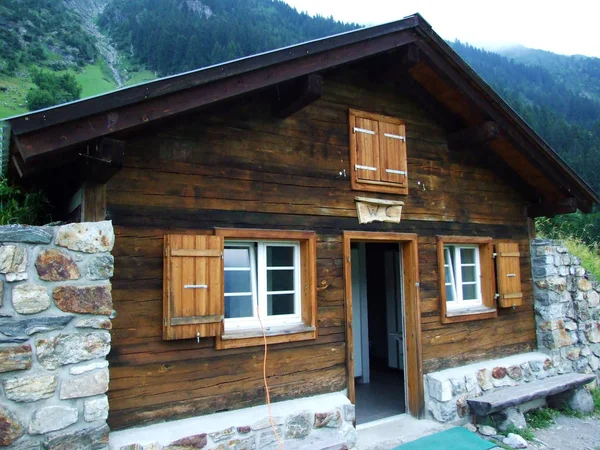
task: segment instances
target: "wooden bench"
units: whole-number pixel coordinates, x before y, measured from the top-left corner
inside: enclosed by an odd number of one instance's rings
[[[572,389],[576,388],[591,382],[597,377],[593,374],[587,374],[572,373],[552,377],[506,388],[498,389],[493,392],[471,399],[466,399],[473,415],[483,416],[536,399],[553,395]]]

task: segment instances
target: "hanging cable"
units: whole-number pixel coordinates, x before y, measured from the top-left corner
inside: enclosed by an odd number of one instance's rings
[[[266,400],[268,408],[269,422],[279,446],[279,450],[283,450],[283,445],[280,438],[279,434],[277,432],[272,414],[269,390],[266,371],[267,369],[267,361],[268,347],[266,333],[262,321],[261,317],[260,312],[257,307],[258,318],[263,337],[264,345],[263,372],[263,378],[266,395]]]

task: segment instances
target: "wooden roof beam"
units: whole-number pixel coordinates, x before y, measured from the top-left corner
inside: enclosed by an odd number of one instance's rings
[[[527,215],[533,218],[542,216],[551,217],[556,215],[572,213],[578,209],[578,201],[574,198],[571,197],[551,202],[543,202],[531,204],[528,206]]]
[[[463,75],[444,57],[432,49],[428,43],[421,39],[414,43],[421,51],[423,56],[440,77],[468,98],[484,117],[484,120],[497,122],[503,138],[522,152],[530,162],[539,167],[553,179],[565,183],[560,187],[568,195],[572,195],[576,191],[583,192],[582,187],[576,184],[575,180],[565,174],[573,171],[557,156],[545,155],[535,149],[535,144],[520,132],[515,131],[515,127],[521,128],[521,124],[514,124],[499,111],[498,107],[485,98],[485,94]],[[483,82],[481,88],[487,90],[487,95],[495,96],[492,90]],[[467,67],[470,77],[476,79],[480,77]],[[585,195],[597,196],[592,192],[585,192]],[[549,153],[555,153],[549,147],[545,150]],[[529,128],[527,124],[523,123],[522,128]],[[498,96],[498,102],[502,101]]]
[[[486,121],[479,125],[459,130],[448,134],[448,146],[450,150],[458,151],[465,150],[470,150],[483,144],[486,144],[500,138],[500,130],[498,124],[492,121]]]
[[[28,132],[18,133],[13,129],[20,144],[19,148],[24,161],[29,162],[49,154],[58,152],[78,144],[125,130],[143,126],[157,120],[172,117],[177,114],[207,106],[231,98],[316,72],[391,50],[415,41],[417,37],[412,29],[404,29],[393,33],[384,34],[370,40],[353,42],[324,52],[310,53],[302,57],[280,64],[274,64],[253,68],[245,72],[217,79],[213,81],[170,92],[167,97],[158,96],[132,103],[125,104],[114,110],[90,113],[80,112],[79,117],[73,120]],[[107,99],[120,95],[118,91],[112,94],[107,94]],[[72,105],[55,108],[54,113]],[[255,65],[257,61],[250,59],[248,61]]]
[[[323,76],[316,74],[309,74],[298,81],[294,81],[287,87],[281,86],[277,86],[277,91],[278,97],[274,106],[273,111],[274,115],[282,119],[284,119],[301,110],[321,98],[322,94]]]

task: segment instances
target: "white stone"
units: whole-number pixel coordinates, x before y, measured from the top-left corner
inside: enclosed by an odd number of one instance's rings
[[[256,431],[271,427],[271,421],[268,417],[258,421],[251,425],[251,430]],[[273,417],[272,420],[272,424],[276,426],[285,424],[285,418],[283,417]]]
[[[456,404],[454,401],[443,402],[439,402],[435,400],[431,399],[428,402],[428,408],[432,416],[439,422],[445,423],[454,421],[458,419],[458,414]]]
[[[85,253],[93,253],[108,252],[112,250],[115,238],[111,221],[100,221],[102,222],[68,224],[60,227],[56,241],[57,245]]]
[[[47,309],[50,307],[50,298],[45,287],[31,283],[24,283],[14,287],[12,293],[12,298],[13,308],[20,314],[33,314],[38,313]]]
[[[57,376],[37,374],[38,375],[25,376],[5,379],[3,383],[6,397],[11,400],[17,402],[32,402],[51,397],[55,391],[57,386]]]
[[[27,261],[27,254],[24,248],[11,245],[4,246],[0,246],[0,273],[7,274],[21,273],[26,271]]]
[[[600,302],[600,295],[595,291],[590,291],[586,293],[586,296],[589,307],[597,307]]]
[[[468,393],[472,393],[473,391],[477,391],[479,386],[476,375],[471,373],[472,374],[469,374],[465,375],[465,386],[466,390]]]
[[[466,423],[468,424],[463,425],[463,429],[464,428],[471,432],[475,433],[477,431],[477,427],[471,423]]]
[[[485,436],[494,436],[497,434],[497,430],[494,428],[490,426],[486,425],[478,425],[477,427],[480,434],[481,434]]]
[[[427,377],[428,389],[429,395],[437,400],[441,402],[445,402],[451,400],[453,396],[452,391],[452,384],[449,379],[442,379],[432,376],[428,375]]]
[[[78,418],[78,413],[77,409],[64,406],[49,406],[38,409],[33,413],[29,427],[29,434],[35,435],[40,434],[44,434],[49,432],[63,429],[76,422]]]
[[[581,267],[577,267],[576,269],[575,267],[575,274],[577,277],[581,277],[585,276],[586,271],[585,270],[585,269]]]
[[[78,375],[98,369],[107,368],[108,366],[108,361],[99,361],[88,364],[79,366],[71,367],[68,372],[72,375]]]
[[[109,373],[108,369],[104,369],[91,374],[63,381],[61,384],[60,395],[60,399],[66,399],[86,397],[105,393],[108,389],[109,377]]]
[[[162,450],[162,445],[158,442],[153,442],[155,443],[146,444],[142,446],[142,450]]]
[[[108,418],[109,408],[108,397],[105,395],[99,398],[87,400],[84,403],[84,418],[86,422],[92,422],[98,420],[105,420]]]
[[[525,439],[518,435],[513,433],[509,433],[508,436],[503,439],[502,442],[506,445],[515,449],[528,448],[528,445]]]
[[[21,273],[7,273],[6,276],[6,281],[9,282],[21,281],[26,280],[28,279],[28,275],[25,271]]]
[[[56,369],[62,365],[77,363],[103,357],[107,355],[110,350],[110,334],[105,331],[94,331],[96,332],[84,333],[60,334],[51,338],[43,339],[36,339],[37,356],[39,361],[45,369],[52,370]]]

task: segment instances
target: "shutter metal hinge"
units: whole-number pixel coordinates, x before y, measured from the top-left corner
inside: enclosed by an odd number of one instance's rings
[[[376,134],[375,131],[370,130],[357,127],[354,127],[353,131],[356,133],[357,132],[364,133],[372,135],[374,135]]]
[[[417,289],[420,285],[420,283],[419,282],[415,282],[415,287],[417,287]]]
[[[405,136],[397,135],[388,133],[384,133],[384,136],[389,138],[401,140],[401,141],[405,142],[406,140]]]
[[[376,167],[360,165],[356,164],[355,166],[355,170],[362,169],[360,170],[377,171],[377,169]]]
[[[405,171],[390,169],[386,169],[386,173],[397,174],[406,176],[407,174],[407,172]]]
[[[350,263],[351,262],[351,258],[349,255],[347,258],[347,262]]]
[[[494,300],[495,298],[496,300],[500,298],[500,294],[498,293],[497,292],[494,296]]]
[[[497,259],[495,258],[499,255],[498,254],[494,252],[492,255],[492,258],[495,259]]]
[[[165,316],[164,321],[164,327],[167,327],[167,319]]]

